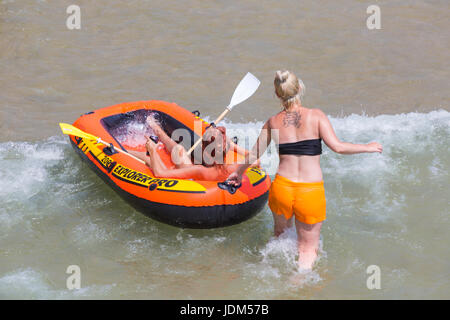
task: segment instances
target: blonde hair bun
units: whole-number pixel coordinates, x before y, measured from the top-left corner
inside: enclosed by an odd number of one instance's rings
[[[282,71],[278,70],[276,73],[276,77],[278,78],[280,83],[284,83],[288,78],[290,73],[288,72],[290,71]]]
[[[275,88],[275,92],[277,96],[281,101],[284,108],[289,109],[292,105],[296,103],[300,103],[305,91],[305,87],[302,81],[293,73],[287,70],[284,71],[278,70],[275,75],[274,84]]]

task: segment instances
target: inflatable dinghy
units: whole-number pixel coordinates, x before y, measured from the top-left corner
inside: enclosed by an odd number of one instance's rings
[[[74,122],[73,126],[113,144],[113,148],[93,141],[70,135],[71,144],[83,160],[127,202],[145,215],[158,221],[179,227],[192,228],[213,228],[229,226],[250,219],[262,209],[267,201],[271,178],[259,167],[249,168],[244,174],[241,186],[237,189],[227,185],[220,181],[201,181],[189,179],[156,178],[149,167],[124,154],[117,152],[116,147],[126,151],[145,151],[145,130],[149,130],[145,120],[150,114],[160,121],[160,125],[170,138],[175,129],[187,129],[191,136],[191,145],[184,146],[188,148],[201,136],[194,132],[194,122],[201,124],[200,129],[203,133],[209,124],[200,118],[198,113],[193,113],[175,104],[162,101],[140,101],[115,105],[86,113]],[[158,146],[158,153],[167,167],[173,167],[170,156],[163,146]],[[231,150],[226,155],[227,164],[243,157]]]

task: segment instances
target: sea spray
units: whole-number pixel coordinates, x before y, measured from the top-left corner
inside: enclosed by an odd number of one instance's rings
[[[324,174],[327,202],[327,219],[322,228],[322,248],[321,258],[311,274],[297,286],[290,281],[298,274],[295,229],[291,229],[280,239],[274,239],[272,216],[267,207],[253,219],[232,227],[213,230],[181,230],[152,220],[137,212],[120,198],[77,157],[66,137],[58,136],[35,142],[0,142],[0,297],[77,298],[76,293],[65,293],[65,269],[72,264],[80,265],[84,283],[78,297],[109,298],[225,298],[237,299],[256,298],[373,297],[377,294],[365,288],[367,266],[374,264],[380,266],[385,297],[407,297],[401,287],[408,287],[409,297],[423,297],[423,282],[430,288],[427,297],[443,297],[448,271],[449,215],[448,186],[450,113],[444,109],[426,113],[412,113],[396,115],[329,117],[340,140],[358,143],[379,142],[384,146],[383,154],[338,155],[325,146],[321,164]],[[246,131],[249,149],[256,140],[264,122],[235,123],[224,121],[229,136],[237,135],[242,146],[246,140],[239,132]],[[277,171],[277,152],[265,156],[270,167],[263,166],[266,170]]]

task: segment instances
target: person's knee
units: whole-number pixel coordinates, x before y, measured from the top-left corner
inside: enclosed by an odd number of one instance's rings
[[[171,158],[172,162],[176,165],[179,165],[183,163],[183,152],[184,150],[182,146],[178,145],[176,145],[172,150],[171,154]]]
[[[297,220],[296,221],[296,229],[299,243],[302,247],[309,248],[317,248],[320,240],[320,231],[322,223],[310,224],[303,223]]]

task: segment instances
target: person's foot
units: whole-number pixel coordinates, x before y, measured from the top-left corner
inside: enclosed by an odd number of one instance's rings
[[[316,251],[312,251],[308,252],[299,252],[299,257],[298,264],[299,270],[305,270],[303,271],[312,270],[314,264],[318,256]]]
[[[292,275],[289,279],[292,286],[293,285],[295,287],[303,287],[308,281],[308,276],[310,276],[312,271],[313,270],[309,269],[307,270],[299,270]]]
[[[160,125],[159,125],[153,117],[151,115],[147,117],[146,122],[149,127],[153,130],[156,135],[158,135],[158,133],[161,129]]]
[[[306,272],[311,271],[313,266],[314,262],[309,262],[299,261],[298,264],[298,270],[302,272]]]

